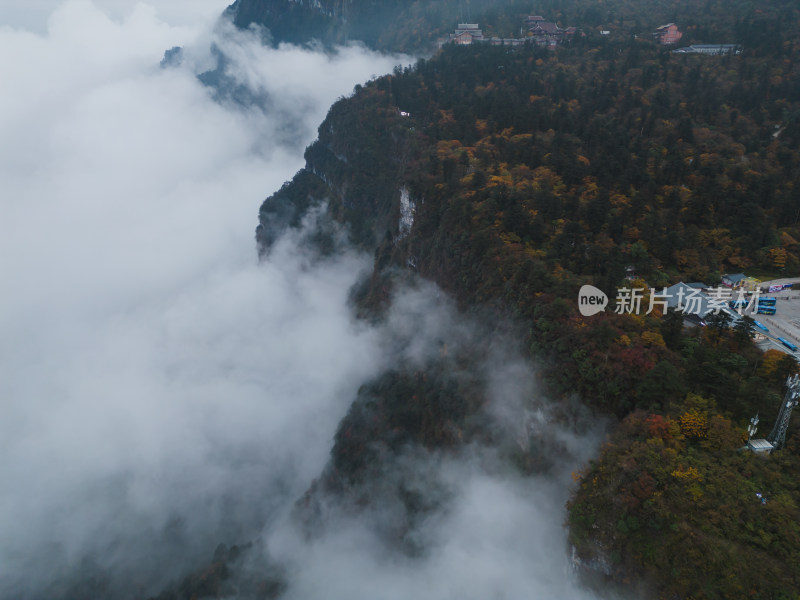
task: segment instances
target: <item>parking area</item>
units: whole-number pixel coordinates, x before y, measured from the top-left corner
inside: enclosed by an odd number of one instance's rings
[[[785,289],[779,292],[763,293],[761,295],[777,298],[776,313],[772,315],[750,315],[769,328],[771,334],[776,337],[782,337],[800,347],[800,290]],[[768,339],[761,342],[763,349],[775,348],[796,356],[798,355],[773,339]],[[787,279],[761,283],[763,288],[771,284],[788,283],[797,283],[799,279]]]

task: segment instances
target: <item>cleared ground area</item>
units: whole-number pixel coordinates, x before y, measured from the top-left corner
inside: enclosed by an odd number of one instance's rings
[[[766,339],[758,344],[764,349],[775,348],[799,358],[800,352],[793,352],[775,338],[783,337],[800,348],[800,289],[787,289],[779,292],[763,293],[761,295],[777,298],[775,315],[752,314],[750,315],[770,329]],[[788,278],[761,283],[762,289],[772,285],[791,283],[800,283],[800,278]]]

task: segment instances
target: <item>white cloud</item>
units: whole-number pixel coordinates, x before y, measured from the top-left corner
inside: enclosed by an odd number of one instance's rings
[[[302,542],[283,531],[272,539],[271,551],[292,566],[290,587],[286,596],[287,600],[307,598],[374,598],[384,600],[415,598],[436,600],[481,599],[556,598],[573,600],[593,598],[593,594],[578,587],[571,579],[562,523],[553,516],[562,513],[565,488],[542,478],[523,480],[498,474],[488,475],[468,462],[445,461],[441,468],[454,490],[454,500],[446,512],[425,523],[425,534],[432,542],[423,557],[410,557],[387,553],[384,542],[373,532],[380,515],[371,515],[376,521],[354,520],[342,524],[315,542]]]
[[[454,358],[469,348],[473,357],[480,354],[490,400],[486,413],[502,450],[474,443],[455,450],[429,451],[410,447],[377,466],[380,481],[329,497],[312,492],[309,511],[291,515],[269,527],[263,539],[273,560],[287,569],[289,583],[285,599],[344,598],[466,600],[540,598],[588,600],[596,597],[595,593],[580,586],[570,564],[566,536],[564,508],[570,487],[571,471],[583,463],[598,444],[602,430],[578,409],[573,413],[585,431],[582,437],[567,431],[551,405],[538,390],[533,372],[514,350],[514,339],[491,331],[455,311],[451,302],[433,285],[426,283],[398,292],[380,335],[391,343],[390,353],[417,368],[439,356],[444,346]],[[524,478],[509,462],[508,448],[516,448],[524,427],[540,451],[550,454],[554,468]],[[396,490],[418,496],[417,506],[438,508],[409,513]],[[304,518],[325,515],[321,522],[312,521],[310,536]]]
[[[253,48],[254,40],[227,32],[220,45],[267,62],[252,78],[269,94],[287,97],[281,116],[216,104],[195,78],[214,36],[208,23],[166,24],[152,8],[139,4],[121,18],[89,2],[77,1],[61,5],[52,15],[46,35],[0,29],[0,74],[7,92],[0,96],[0,192],[4,215],[0,225],[0,268],[4,291],[0,299],[0,479],[0,582],[20,595],[92,551],[129,572],[136,572],[131,556],[142,556],[169,521],[183,519],[186,540],[176,563],[203,556],[219,541],[221,528],[259,521],[270,503],[257,500],[271,483],[282,481],[282,495],[295,496],[325,463],[334,429],[363,378],[375,369],[374,335],[354,324],[345,305],[347,289],[366,263],[354,255],[308,265],[288,238],[267,265],[257,265],[253,238],[259,202],[302,166],[302,152],[331,103],[377,70],[390,70],[395,60],[352,49],[336,57],[314,56],[303,50]],[[157,66],[166,48],[191,42],[184,67],[163,70]],[[295,120],[298,139],[286,146],[277,141],[287,118]],[[303,73],[285,90],[285,63],[298,60]],[[127,540],[123,557],[108,545],[119,539]],[[233,519],[222,507],[233,502],[238,511]]]
[[[232,4],[232,0],[159,0],[155,2],[143,2],[139,0],[95,0],[93,4],[113,18],[122,19],[141,6],[153,7],[159,20],[172,25],[184,25],[199,26],[207,23],[222,13],[227,6]],[[63,4],[64,0],[5,0],[0,6],[0,26],[7,26],[42,33],[46,31],[50,15]]]
[[[346,305],[347,290],[371,259],[348,253],[327,260],[309,259],[291,234],[279,241],[266,264],[257,265],[253,237],[259,203],[302,165],[302,152],[332,102],[375,73],[388,72],[398,60],[351,46],[332,56],[292,47],[270,49],[211,21],[228,1],[138,3],[77,1],[2,4],[0,38],[0,198],[4,215],[0,222],[0,509],[0,597],[53,597],[45,591],[52,580],[86,568],[85,557],[123,580],[128,593],[145,597],[205,560],[218,542],[239,543],[257,534],[266,521],[268,544],[290,568],[289,597],[460,598],[581,597],[567,578],[562,520],[566,486],[549,478],[521,479],[504,472],[487,472],[481,460],[437,460],[421,466],[451,485],[453,501],[427,524],[428,553],[420,559],[401,558],[386,548],[377,532],[381,511],[337,522],[315,543],[307,544],[280,518],[325,466],[336,426],[362,382],[385,367],[386,358],[403,345],[406,358],[419,361],[440,351],[441,339],[470,340],[470,329],[428,285],[400,297],[384,329],[355,323]],[[270,98],[269,111],[215,103],[194,75],[212,64],[208,50],[212,40],[233,59],[229,74]],[[522,410],[520,397],[536,394],[529,372],[511,361],[492,392],[512,399],[509,410]],[[187,47],[182,67],[159,69],[164,50],[178,44]],[[582,441],[561,432],[574,455]]]

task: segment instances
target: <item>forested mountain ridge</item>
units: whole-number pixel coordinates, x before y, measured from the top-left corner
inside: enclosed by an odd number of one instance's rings
[[[478,22],[487,35],[501,37],[519,37],[522,18],[529,14],[538,14],[561,25],[579,27],[592,37],[602,30],[609,31],[613,39],[622,40],[635,36],[648,37],[655,28],[669,22],[676,22],[683,32],[682,44],[705,43],[739,43],[750,49],[777,51],[781,43],[792,36],[791,24],[797,20],[797,4],[791,0],[773,0],[765,4],[748,1],[702,0],[695,2],[648,0],[603,0],[591,3],[580,0],[486,0],[479,2],[464,0],[413,0],[405,3],[392,0],[236,0],[225,12],[239,28],[246,28],[254,24],[268,28],[274,42],[305,43],[315,39],[329,45],[357,40],[374,49],[397,52],[429,53],[436,48],[436,40],[452,32],[457,22]]]
[[[297,223],[309,205],[327,201],[330,214],[349,225],[353,241],[375,252],[375,272],[356,295],[362,314],[378,315],[390,301],[396,274],[410,271],[433,280],[454,295],[463,307],[491,306],[513,315],[555,396],[577,393],[594,407],[624,420],[597,462],[585,472],[570,508],[571,535],[581,557],[606,560],[608,573],[619,580],[650,579],[664,597],[725,598],[789,598],[800,589],[792,566],[800,554],[797,437],[794,422],[787,451],[764,467],[759,458],[737,452],[746,420],[758,411],[766,422],[775,417],[785,375],[797,369],[793,360],[755,349],[745,325],[731,331],[718,322],[703,330],[685,330],[676,316],[603,314],[585,319],[578,314],[575,297],[580,284],[593,283],[613,295],[632,265],[641,286],[658,287],[683,279],[716,284],[722,272],[745,269],[775,275],[800,268],[797,189],[800,184],[800,45],[795,34],[778,32],[770,44],[734,57],[678,55],[646,41],[589,40],[554,52],[536,48],[448,47],[431,59],[371,82],[334,106],[306,155],[307,167],[261,207],[258,241],[263,253],[284,224]],[[763,509],[749,505],[764,488],[776,501]]]

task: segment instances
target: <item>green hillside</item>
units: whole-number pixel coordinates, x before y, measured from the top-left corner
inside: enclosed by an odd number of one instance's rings
[[[800,266],[798,218],[800,174],[800,45],[788,18],[778,23],[775,12],[763,10],[761,25],[738,23],[753,41],[740,56],[677,55],[647,40],[588,38],[557,50],[482,46],[451,47],[412,68],[372,81],[333,106],[316,142],[306,151],[307,168],[262,206],[258,238],[263,254],[282,225],[296,223],[308,205],[327,200],[330,214],[349,226],[353,241],[375,252],[375,273],[356,294],[361,313],[377,319],[390,301],[397,274],[412,272],[433,280],[456,297],[462,308],[497,310],[513,319],[555,398],[576,393],[595,409],[619,417],[621,424],[597,460],[583,472],[569,511],[572,539],[581,558],[603,560],[616,581],[650,580],[663,598],[791,598],[800,591],[792,560],[800,553],[797,523],[798,424],[791,425],[787,450],[766,461],[738,451],[747,420],[758,411],[765,423],[775,418],[785,376],[798,368],[791,358],[755,349],[746,324],[729,330],[720,319],[703,328],[686,329],[675,315],[578,314],[577,288],[590,282],[613,295],[622,286],[660,287],[683,279],[716,284],[723,272],[749,270],[777,274],[796,272]],[[405,195],[414,205],[411,231],[400,231],[401,200]],[[358,465],[357,451],[349,447],[347,460]],[[797,22],[797,9],[784,14]],[[761,505],[756,491],[770,498]],[[633,268],[636,282],[624,279]]]

